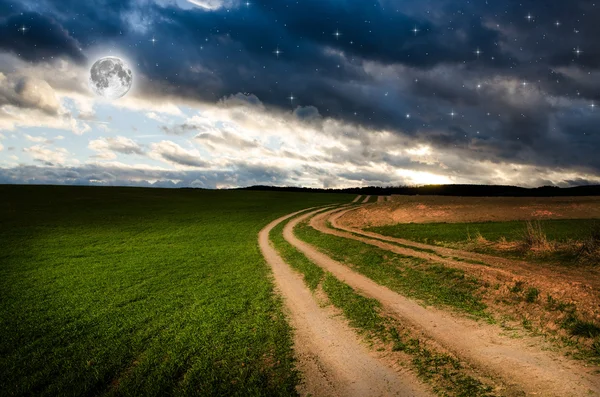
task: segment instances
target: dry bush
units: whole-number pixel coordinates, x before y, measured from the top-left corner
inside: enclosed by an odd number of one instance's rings
[[[527,251],[531,250],[539,252],[546,252],[554,250],[554,244],[549,241],[543,229],[540,221],[527,221],[525,230],[523,234],[523,238],[521,244],[521,248]]]
[[[589,235],[583,242],[580,249],[578,256],[579,261],[583,263],[594,265],[600,265],[600,223],[596,223],[592,228]]]

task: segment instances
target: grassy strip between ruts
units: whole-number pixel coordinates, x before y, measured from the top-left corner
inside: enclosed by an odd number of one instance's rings
[[[225,395],[229,396],[296,395],[297,376],[294,367],[290,330],[274,292],[269,270],[257,246],[257,235],[261,228],[275,218],[306,207],[350,201],[353,196],[321,194],[163,189],[31,186],[0,186],[0,395]]]
[[[294,231],[298,237],[340,262],[350,265],[354,270],[391,289],[404,295],[421,300],[428,304],[441,305],[452,308],[476,317],[491,320],[491,315],[485,311],[486,306],[478,295],[477,290],[483,286],[476,278],[466,275],[464,271],[429,262],[423,259],[396,254],[362,242],[318,232],[305,222],[300,223]]]
[[[397,246],[403,248],[415,251],[423,252],[439,256],[441,258],[447,259],[451,259],[457,261],[485,266],[490,266],[487,263],[480,261],[465,258],[461,258],[452,256],[447,256],[439,254],[435,250],[408,245],[400,243],[395,241],[391,241],[371,236],[366,236],[356,233],[340,229],[335,227],[331,222],[327,221],[326,223],[328,228],[351,234],[358,237],[365,238]]]
[[[367,203],[376,203],[378,199],[378,196],[376,196],[372,195]]]
[[[391,241],[375,237],[369,236],[365,236],[358,233],[353,232],[337,228],[329,221],[327,221],[326,224],[328,228],[353,235],[357,237],[366,238],[382,242],[411,250],[423,252],[436,255],[439,255],[435,250],[408,245],[393,241]]]
[[[286,221],[271,230],[270,239],[284,260],[303,275],[307,286],[314,292],[320,285],[331,303],[343,312],[349,323],[369,340],[375,340],[377,344],[392,352],[397,352],[395,358],[413,367],[420,377],[430,383],[440,395],[453,396],[490,396],[492,388],[474,377],[470,373],[456,358],[444,352],[437,351],[424,340],[413,336],[413,332],[395,320],[381,315],[381,304],[374,299],[364,297],[323,269],[312,262],[283,238],[282,233]]]

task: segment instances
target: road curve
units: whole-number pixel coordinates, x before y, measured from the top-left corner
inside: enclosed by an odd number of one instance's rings
[[[284,229],[284,238],[312,261],[344,282],[369,297],[377,299],[387,311],[397,318],[408,321],[448,349],[492,377],[499,376],[512,391],[523,390],[527,393],[548,396],[567,396],[600,395],[600,378],[591,374],[580,365],[559,355],[536,348],[529,338],[515,339],[501,335],[498,329],[493,326],[454,316],[435,308],[425,308],[343,265],[320,252],[312,246],[298,239],[293,233],[294,226],[318,212],[312,211],[289,222]]]
[[[375,396],[428,396],[432,395],[411,373],[398,373],[375,358],[354,332],[337,316],[331,307],[320,307],[300,276],[289,267],[270,244],[269,233],[275,226],[302,211],[281,217],[260,230],[258,242],[263,256],[272,269],[276,286],[284,301],[294,332],[294,347],[298,360],[298,368],[302,372],[304,381],[299,390],[301,395],[350,397]]]

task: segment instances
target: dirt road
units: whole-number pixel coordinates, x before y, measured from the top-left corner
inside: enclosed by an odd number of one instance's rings
[[[336,315],[331,307],[320,307],[298,273],[294,272],[282,259],[269,242],[269,232],[279,223],[295,215],[291,214],[271,222],[259,234],[259,245],[264,257],[272,269],[276,286],[283,298],[294,331],[294,346],[298,361],[298,367],[302,373],[304,381],[299,391],[301,395],[324,396],[428,396],[432,394],[418,381],[415,376],[407,372],[399,373],[390,368],[374,356],[340,317]]]
[[[363,204],[368,202],[371,196],[369,195],[367,196],[366,196],[364,200],[362,202]]]
[[[378,284],[366,277],[353,271],[349,267],[337,262],[295,237],[292,230],[295,225],[316,213],[312,212],[292,220],[284,230],[284,238],[307,256],[311,260],[366,296],[377,299],[387,311],[397,318],[411,323],[433,339],[489,376],[496,376],[503,380],[511,395],[521,390],[528,394],[548,396],[569,396],[600,395],[600,379],[579,363],[567,359],[557,353],[542,350],[538,347],[539,341],[529,337],[514,339],[503,335],[498,327],[455,316],[434,308],[426,308]]]

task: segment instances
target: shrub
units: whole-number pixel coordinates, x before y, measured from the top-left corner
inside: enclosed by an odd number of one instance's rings
[[[519,293],[523,291],[524,283],[523,281],[517,281],[514,286],[509,289],[511,293]]]
[[[549,251],[553,249],[553,245],[549,242],[545,233],[542,228],[541,222],[539,220],[534,222],[530,221],[527,221],[525,230],[523,234],[522,245],[524,250]]]
[[[589,235],[583,242],[580,250],[578,254],[578,258],[580,262],[596,265],[600,264],[600,223],[595,223],[592,227],[590,231]]]
[[[596,338],[592,345],[592,348],[595,354],[599,356],[600,356],[600,338]]]
[[[536,301],[539,295],[539,290],[536,288],[532,287],[527,290],[527,292],[525,298],[527,302],[532,303]]]
[[[580,336],[592,338],[600,336],[600,327],[593,322],[580,320],[578,318],[572,326],[571,330],[571,334],[575,336]]]

